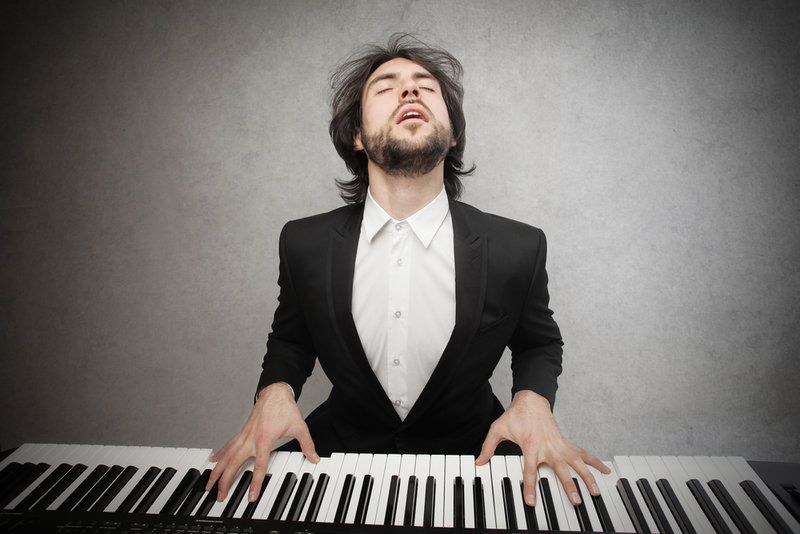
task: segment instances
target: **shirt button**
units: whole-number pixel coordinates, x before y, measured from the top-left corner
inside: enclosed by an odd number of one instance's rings
[[[395,312],[394,315],[396,318],[400,318],[401,316],[401,310],[400,312],[399,310]]]
[[[399,266],[403,265],[402,264],[402,259],[397,259],[396,264]]]
[[[395,359],[394,358],[393,363],[395,366],[399,366],[400,365],[400,361],[399,359]]]
[[[396,231],[400,231],[402,229],[402,225],[398,223],[399,224],[395,224],[395,227]]]
[[[397,399],[399,400],[395,400],[394,403],[395,406],[400,406],[401,404],[401,400]]]

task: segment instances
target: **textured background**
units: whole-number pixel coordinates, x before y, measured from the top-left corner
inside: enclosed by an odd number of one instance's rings
[[[0,142],[0,326],[2,333],[0,445],[4,448],[30,441],[217,447],[239,429],[249,411],[277,295],[277,238],[283,222],[340,206],[333,180],[347,175],[327,136],[328,77],[333,67],[364,42],[384,43],[393,31],[411,31],[460,57],[465,69],[468,163],[477,162],[478,172],[466,181],[466,202],[541,227],[548,234],[551,303],[567,344],[556,413],[565,434],[605,459],[615,454],[739,454],[751,459],[800,461],[800,273],[799,113],[800,9],[777,3],[717,2],[99,2],[4,2],[0,8],[2,95]],[[317,372],[300,402],[306,413],[327,395],[327,381]],[[492,381],[503,402],[509,401],[510,372],[504,358]]]

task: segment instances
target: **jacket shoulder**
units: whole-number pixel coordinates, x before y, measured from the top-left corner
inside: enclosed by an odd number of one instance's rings
[[[506,237],[516,241],[522,240],[525,241],[544,239],[544,232],[539,228],[529,224],[502,216],[485,212],[471,205],[458,201],[452,201],[457,208],[461,209],[476,233],[485,233],[495,238],[502,238]]]

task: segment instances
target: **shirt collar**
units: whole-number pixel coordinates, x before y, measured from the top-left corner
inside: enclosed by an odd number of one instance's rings
[[[449,204],[444,186],[439,194],[429,203],[405,220],[411,229],[426,249],[444,221],[449,211]],[[367,238],[371,242],[374,237],[392,218],[374,199],[369,188],[368,189],[365,204],[362,225]],[[393,221],[396,223],[401,221]]]

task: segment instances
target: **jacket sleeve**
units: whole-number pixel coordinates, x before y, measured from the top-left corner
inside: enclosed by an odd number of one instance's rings
[[[286,382],[294,391],[295,399],[299,398],[304,383],[313,370],[316,357],[304,314],[300,305],[291,273],[291,255],[289,249],[291,241],[288,236],[291,230],[291,223],[287,223],[281,231],[279,242],[279,287],[278,306],[275,312],[271,331],[268,336],[267,349],[262,365],[262,371],[256,391],[256,395],[261,389],[274,382]]]
[[[552,316],[553,312],[549,308],[548,279],[545,267],[547,247],[544,233],[537,227],[538,243],[531,281],[517,326],[508,344],[512,354],[512,395],[521,390],[531,390],[547,398],[552,408],[554,404],[557,387],[557,378],[561,372],[563,345],[559,328]]]

